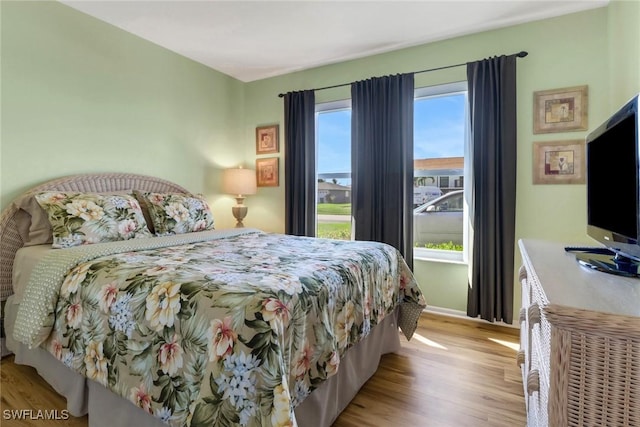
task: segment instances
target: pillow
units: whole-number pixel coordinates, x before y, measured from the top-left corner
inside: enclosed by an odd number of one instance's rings
[[[156,235],[177,234],[209,230],[214,228],[214,223],[213,216],[207,203],[202,196],[198,195],[170,193],[142,193],[142,196],[149,211],[149,215]]]
[[[38,203],[46,212],[53,231],[53,248],[63,248],[87,244],[131,239],[151,236],[143,216],[139,202],[131,194],[113,195],[82,193],[43,192],[34,196]]]
[[[152,219],[150,213],[148,203],[145,194],[149,193],[144,193],[138,190],[133,190],[133,194],[136,198],[140,204],[145,221],[146,221],[148,230],[154,235],[156,234]]]
[[[52,244],[52,229],[47,214],[38,203],[34,196],[26,196],[15,202],[15,207],[18,209],[14,217],[18,231],[22,239],[24,246],[31,246],[48,244]]]
[[[23,246],[31,246],[51,244],[53,240],[52,228],[47,213],[40,205],[37,201],[34,195],[28,195],[20,198],[13,203],[17,209],[14,218],[19,233],[23,242]],[[95,193],[102,195],[123,195],[130,194],[132,190],[117,191],[102,193]]]

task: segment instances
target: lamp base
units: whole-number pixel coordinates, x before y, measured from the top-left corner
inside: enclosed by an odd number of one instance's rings
[[[243,205],[243,198],[236,198],[238,205],[232,207],[232,212],[237,221],[236,228],[243,228],[244,226],[242,221],[246,216],[248,211],[247,207]]]

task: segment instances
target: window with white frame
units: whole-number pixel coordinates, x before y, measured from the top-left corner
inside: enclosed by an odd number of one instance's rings
[[[466,81],[417,89],[415,93],[414,116],[414,257],[452,261],[463,261],[466,233],[467,216],[464,193],[465,174],[467,86]],[[346,100],[316,105],[317,174],[317,237],[351,239],[351,100]]]
[[[351,100],[346,100],[316,105],[317,179],[317,237],[347,240],[351,240]]]
[[[467,216],[464,200],[465,155],[467,144],[467,82],[454,83],[416,89],[414,108],[414,257],[455,261],[462,261],[464,257]]]

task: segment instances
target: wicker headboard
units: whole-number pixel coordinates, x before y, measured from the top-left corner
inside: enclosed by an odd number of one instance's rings
[[[4,210],[0,216],[0,301],[4,301],[13,293],[12,284],[12,271],[15,254],[24,244],[18,230],[15,220],[17,211],[16,204],[21,199],[43,191],[52,191],[103,192],[130,190],[134,189],[143,191],[189,193],[186,189],[174,183],[158,178],[143,175],[120,173],[101,173],[97,174],[83,174],[64,177],[43,183],[29,190],[19,197]]]

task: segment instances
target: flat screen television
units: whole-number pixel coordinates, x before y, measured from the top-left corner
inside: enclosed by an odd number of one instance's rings
[[[591,250],[577,251],[576,257],[581,264],[592,268],[611,273],[629,276],[640,276],[640,133],[639,95],[636,95],[601,125],[586,136],[586,178],[587,200],[587,235],[605,246]]]

